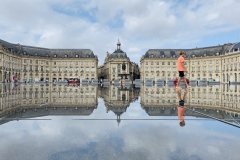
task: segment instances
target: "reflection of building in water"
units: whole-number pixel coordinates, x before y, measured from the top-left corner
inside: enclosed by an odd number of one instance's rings
[[[240,116],[239,91],[239,86],[233,86],[229,88],[229,85],[220,85],[222,86],[215,85],[217,86],[195,87],[191,88],[191,89],[187,96],[187,100],[185,104],[192,108],[196,110],[200,110],[207,114],[207,113],[211,114],[214,112],[219,115],[217,117],[227,117],[227,115],[231,115],[232,119]],[[163,115],[176,115],[177,113],[176,105],[178,105],[178,101],[176,92],[174,88],[166,86],[159,88],[156,86],[151,87],[141,87],[141,107],[150,115],[156,116]],[[224,113],[224,115],[220,115],[220,114]]]
[[[112,85],[111,85],[107,88],[99,88],[99,95],[104,101],[106,107],[106,111],[107,113],[110,111],[114,112],[117,116],[117,120],[119,124],[120,122],[120,117],[127,109],[130,105],[130,103],[134,102],[138,99],[139,93],[139,89],[136,89],[132,87],[134,86],[126,87],[122,87],[124,86],[118,87],[116,87]]]
[[[20,85],[16,90],[12,90],[11,86],[8,83],[7,85],[1,84],[1,100],[0,117],[4,117],[5,115],[22,117],[22,118],[27,117],[41,116],[52,115],[90,115],[93,111],[93,110],[97,108],[98,104],[97,97],[97,87],[92,86],[80,87],[75,87],[60,85]]]

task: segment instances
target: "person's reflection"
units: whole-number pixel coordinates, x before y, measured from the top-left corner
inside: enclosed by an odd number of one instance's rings
[[[183,103],[185,103],[188,92],[188,90],[187,88],[184,92],[184,94],[182,98],[181,97],[181,91],[179,90],[175,91],[177,92],[177,96],[178,98],[179,104],[177,108],[178,108],[178,118],[180,121],[179,125],[182,127],[185,126],[185,120],[184,122],[185,115],[185,111],[187,107],[188,106]]]

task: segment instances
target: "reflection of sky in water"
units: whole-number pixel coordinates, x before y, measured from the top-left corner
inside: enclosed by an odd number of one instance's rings
[[[219,160],[224,159],[239,159],[240,138],[240,132],[239,128],[214,120],[205,118],[202,116],[196,117],[189,111],[185,118],[186,126],[180,127],[177,115],[171,116],[149,116],[141,106],[141,98],[131,104],[121,116],[121,122],[117,124],[117,116],[111,110],[107,112],[104,99],[99,98],[97,108],[88,116],[50,116],[36,117],[31,120],[10,121],[0,125],[0,149],[1,159],[21,160],[24,159],[52,159],[50,160],[66,159],[137,159],[135,160],[148,159],[152,160],[159,159],[215,159]]]

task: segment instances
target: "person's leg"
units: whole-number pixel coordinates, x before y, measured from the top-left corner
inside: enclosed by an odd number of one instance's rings
[[[184,77],[184,81],[187,88],[191,87],[189,86],[185,77],[184,75],[183,79]]]
[[[176,87],[179,87],[180,83],[181,77],[179,77],[177,83]]]

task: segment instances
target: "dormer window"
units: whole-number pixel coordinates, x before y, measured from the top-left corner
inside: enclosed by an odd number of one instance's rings
[[[162,55],[162,59],[163,58],[166,56]]]
[[[23,53],[25,56],[27,54],[25,50]]]
[[[78,58],[79,56],[80,55],[76,54],[75,57]]]
[[[69,55],[65,54],[64,57],[67,58],[68,56]]]
[[[33,55],[37,56],[39,54],[36,53]]]
[[[218,57],[219,53],[219,52],[217,52],[216,54]]]
[[[153,54],[152,53],[151,58],[153,58]]]
[[[54,55],[55,59],[57,56],[55,53]]]
[[[48,53],[47,55],[46,53],[46,57],[49,57]]]
[[[87,55],[87,59],[88,58],[91,56]]]
[[[195,55],[192,55],[193,58],[195,58]]]
[[[206,53],[205,52],[204,57],[206,57]]]
[[[174,55],[171,57],[175,58],[177,56]]]

